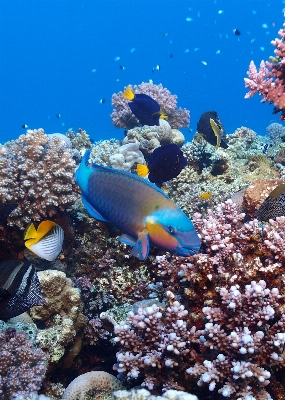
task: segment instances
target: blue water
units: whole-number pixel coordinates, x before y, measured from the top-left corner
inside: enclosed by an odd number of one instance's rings
[[[110,119],[112,94],[121,90],[128,84],[137,84],[152,79],[155,84],[161,83],[173,93],[178,95],[178,106],[191,110],[190,130],[184,130],[187,140],[191,139],[201,113],[208,110],[217,110],[229,134],[242,125],[250,128],[261,134],[265,134],[265,129],[271,122],[280,122],[278,115],[272,115],[273,106],[260,103],[261,98],[257,95],[251,99],[243,99],[246,92],[243,79],[252,59],[257,63],[273,54],[274,47],[269,42],[275,38],[284,21],[283,13],[284,1],[227,0],[223,1],[149,0],[17,0],[0,0],[0,117],[1,131],[0,142],[16,138],[26,130],[20,127],[25,123],[32,129],[42,127],[48,133],[65,132],[72,127],[76,130],[80,127],[86,130],[94,140],[115,137],[121,139],[124,131],[114,128]],[[160,65],[161,71],[151,72],[155,65]],[[235,28],[242,32],[239,37],[232,32]],[[102,98],[107,99],[104,104],[99,103]]]

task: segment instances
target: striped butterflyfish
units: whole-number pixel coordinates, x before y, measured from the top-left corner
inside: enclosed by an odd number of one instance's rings
[[[49,220],[45,220],[40,223],[37,230],[32,222],[27,229],[24,236],[25,244],[26,247],[40,258],[50,261],[54,261],[60,253],[62,249],[64,237],[64,231],[59,225],[54,222]]]
[[[36,305],[42,305],[45,301],[43,297],[42,297],[40,285],[35,268],[30,262],[19,260],[9,260],[0,262],[0,318],[5,320],[19,315]]]
[[[285,216],[285,184],[280,184],[272,191],[261,205],[259,209],[255,213],[256,218],[261,221],[268,221],[271,219],[276,219],[276,217]]]

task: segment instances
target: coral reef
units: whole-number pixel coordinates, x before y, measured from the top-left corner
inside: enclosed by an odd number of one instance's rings
[[[31,392],[38,391],[41,387],[46,371],[46,361],[47,361],[45,353],[40,349],[35,348],[33,340],[26,340],[26,334],[23,332],[17,333],[13,328],[9,328],[4,332],[0,332],[0,391],[1,399],[6,400],[12,400],[18,398],[21,396],[28,396]]]
[[[262,398],[271,399],[265,388],[269,383],[272,369],[283,367],[285,363],[284,353],[285,333],[285,316],[276,315],[276,308],[280,297],[278,288],[266,289],[266,282],[262,280],[258,282],[253,281],[245,287],[244,294],[240,290],[240,285],[232,286],[229,290],[223,287],[220,289],[221,303],[220,307],[204,307],[202,311],[208,321],[203,329],[195,333],[196,340],[200,345],[200,349],[202,356],[194,365],[186,370],[188,374],[199,378],[197,386],[208,385],[210,392],[218,388],[218,392],[224,397],[235,399]]]
[[[76,335],[85,324],[85,319],[82,313],[82,309],[79,290],[73,287],[70,279],[63,272],[54,270],[47,270],[38,272],[39,279],[43,296],[46,302],[43,306],[37,306],[30,309],[30,314],[34,320],[44,321],[47,327],[46,329],[39,329],[36,338],[37,344],[42,348],[48,350],[49,359],[53,362],[57,362],[64,355],[66,345],[74,342]]]
[[[172,390],[168,390],[163,393],[162,396],[156,396],[151,394],[148,390],[144,389],[133,389],[129,391],[125,390],[121,390],[113,392],[112,399],[117,400],[143,400],[141,399],[149,400],[147,399],[153,400],[157,399],[158,400],[198,400],[197,396],[182,391]]]
[[[128,85],[135,94],[142,93],[151,97],[159,103],[161,111],[168,116],[168,121],[172,129],[173,128],[178,128],[187,127],[189,123],[190,112],[185,109],[177,108],[177,95],[171,95],[170,91],[162,86],[161,84],[157,85],[150,82],[148,83],[143,83],[139,85]],[[112,94],[112,104],[114,107],[111,117],[114,125],[118,128],[125,128],[130,129],[139,125],[139,122],[132,113],[128,105],[128,100],[122,96],[123,91],[116,94]]]
[[[276,48],[274,49],[275,56],[270,58],[270,61],[261,61],[259,71],[257,69],[253,61],[251,61],[247,75],[250,77],[244,79],[245,83],[245,87],[251,89],[245,96],[245,98],[249,98],[258,92],[262,97],[264,102],[269,102],[275,106],[273,113],[281,113],[280,119],[285,119],[285,88],[284,84],[285,72],[284,66],[285,50],[285,45],[284,41],[285,37],[285,22],[283,28],[278,31],[278,33],[281,39],[277,38],[270,43]]]
[[[78,190],[74,180],[75,161],[72,159],[73,153],[66,143],[56,137],[50,139],[44,132],[42,128],[38,130],[28,130],[26,134],[20,136],[17,140],[9,142],[5,144],[6,152],[0,155],[0,201],[17,203],[17,207],[10,215],[8,219],[9,224],[18,226],[20,229],[24,229],[30,221],[38,221],[53,216],[57,210],[64,210],[68,208],[75,202],[78,197]]]
[[[104,395],[104,398],[111,398],[113,391],[118,390],[123,388],[122,383],[116,378],[112,375],[106,372],[102,371],[92,371],[79,376],[71,382],[65,391],[63,395],[62,400],[74,400],[86,398],[83,396],[91,396],[88,398],[100,398]]]

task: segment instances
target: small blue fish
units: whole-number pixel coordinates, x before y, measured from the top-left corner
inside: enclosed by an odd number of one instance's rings
[[[87,150],[75,175],[76,181],[82,192],[82,200],[85,207],[91,216],[102,221],[110,221],[125,233],[118,239],[124,243],[133,246],[131,254],[141,260],[146,259],[151,245],[184,257],[195,254],[200,248],[200,240],[191,220],[159,188],[146,180],[132,173],[92,164],[92,167],[86,166],[91,152]]]

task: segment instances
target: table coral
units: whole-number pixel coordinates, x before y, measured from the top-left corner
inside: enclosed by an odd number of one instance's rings
[[[170,91],[162,86],[162,84],[156,85],[151,82],[147,83],[143,83],[139,85],[128,85],[135,94],[142,93],[151,97],[159,103],[161,111],[168,116],[168,122],[172,128],[178,128],[187,127],[189,124],[190,113],[187,109],[177,108],[177,95],[171,95]],[[128,105],[128,100],[122,96],[123,91],[112,95],[112,104],[114,109],[111,115],[112,120],[115,127],[119,128],[123,127],[129,129],[139,125],[139,122],[132,113]]]
[[[2,400],[12,400],[18,398],[18,396],[28,396],[31,392],[40,390],[46,371],[46,363],[47,359],[45,354],[42,350],[35,347],[33,340],[27,340],[24,332],[17,333],[11,328],[4,333],[0,331],[0,394]]]
[[[11,213],[8,220],[10,225],[15,225],[22,229],[24,229],[30,221],[39,221],[45,218],[51,217],[58,209],[63,211],[74,203],[78,197],[78,190],[74,178],[75,162],[72,157],[74,152],[67,146],[65,141],[62,141],[56,137],[50,139],[44,132],[42,128],[38,130],[28,130],[26,134],[21,136],[16,140],[6,143],[7,152],[0,154],[0,201],[17,203],[18,207]]]

